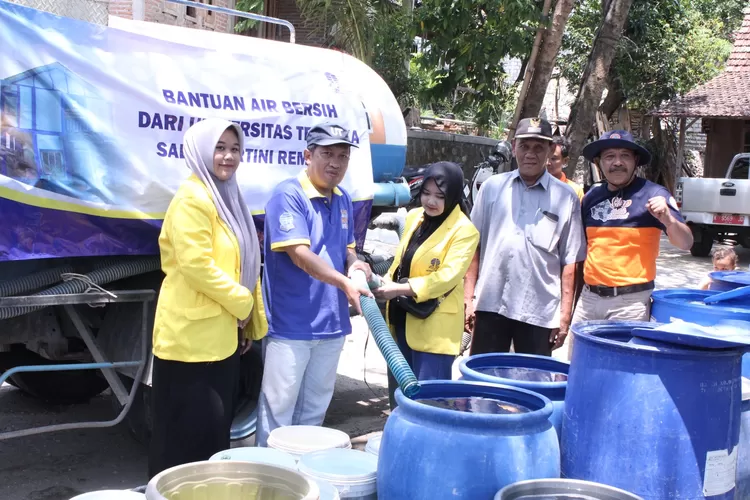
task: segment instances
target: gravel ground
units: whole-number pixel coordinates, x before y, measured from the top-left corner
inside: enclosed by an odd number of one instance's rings
[[[143,447],[133,440],[123,427],[104,430],[70,431],[0,442],[0,498],[6,500],[66,500],[83,492],[109,488],[130,488],[143,484],[146,479],[146,453]],[[385,363],[373,340],[366,344],[367,326],[362,318],[354,318],[354,334],[348,338],[339,366],[336,390],[325,424],[340,429],[355,437],[381,430],[385,422],[388,405]],[[36,425],[95,419],[110,419],[112,410],[106,397],[99,397],[84,405],[64,406],[50,406],[28,398],[12,387],[4,384],[0,389],[0,430],[17,429]],[[694,287],[711,268],[710,258],[695,258],[673,247],[665,239],[658,265],[657,288]],[[367,250],[385,253],[392,252],[396,242],[392,233],[387,231],[373,231],[368,234]],[[743,268],[750,264],[750,250],[738,249]]]

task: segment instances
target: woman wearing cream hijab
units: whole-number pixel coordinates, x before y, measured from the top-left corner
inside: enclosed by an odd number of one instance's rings
[[[242,130],[234,123],[219,119],[207,119],[192,126],[184,136],[184,156],[192,174],[179,188],[168,209],[159,238],[162,266],[165,275],[158,301],[153,337],[153,428],[149,461],[149,477],[176,465],[207,459],[213,454],[229,447],[229,438],[240,369],[240,355],[247,351],[252,341],[263,337],[267,329],[259,282],[261,260],[259,243],[254,223],[241,194],[235,176],[244,148]]]

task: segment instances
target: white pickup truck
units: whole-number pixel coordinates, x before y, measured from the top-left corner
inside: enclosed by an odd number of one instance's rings
[[[729,166],[725,178],[680,178],[676,186],[675,197],[682,214],[694,234],[694,244],[691,250],[691,255],[704,257],[709,255],[714,241],[725,240],[733,240],[745,247],[750,247],[750,153],[743,153],[735,156]]]

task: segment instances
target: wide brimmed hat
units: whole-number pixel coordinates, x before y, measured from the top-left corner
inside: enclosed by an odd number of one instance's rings
[[[615,130],[603,133],[599,140],[590,143],[585,146],[583,150],[583,156],[588,160],[593,162],[595,158],[600,156],[602,151],[606,149],[618,148],[629,149],[635,152],[639,158],[638,166],[650,164],[651,158],[651,154],[647,149],[636,143],[631,133],[624,130]]]

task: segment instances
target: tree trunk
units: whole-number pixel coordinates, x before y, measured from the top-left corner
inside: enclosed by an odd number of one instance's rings
[[[523,103],[525,101],[529,86],[534,76],[534,72],[536,68],[536,62],[542,42],[542,39],[546,30],[541,22],[537,31],[522,85],[513,118],[508,129],[508,140],[512,142],[516,127],[521,116]],[[542,18],[546,21],[552,6],[552,0],[544,0],[542,12]]]
[[[607,81],[607,88],[608,92],[603,102],[599,108],[608,119],[611,119],[613,114],[617,111],[625,100],[623,92],[614,70],[614,68],[610,68],[610,72]]]
[[[566,170],[566,174],[573,175],[577,162],[587,138],[591,132],[597,110],[599,106],[611,64],[616,54],[617,45],[620,40],[633,0],[609,0],[608,10],[594,40],[589,60],[583,75],[577,98],[572,108],[568,126],[566,134],[571,143],[569,164]]]
[[[574,6],[576,0],[557,0],[552,17],[552,24],[546,31],[540,48],[532,78],[522,109],[521,117],[536,117],[540,112],[562,42],[566,24]]]

